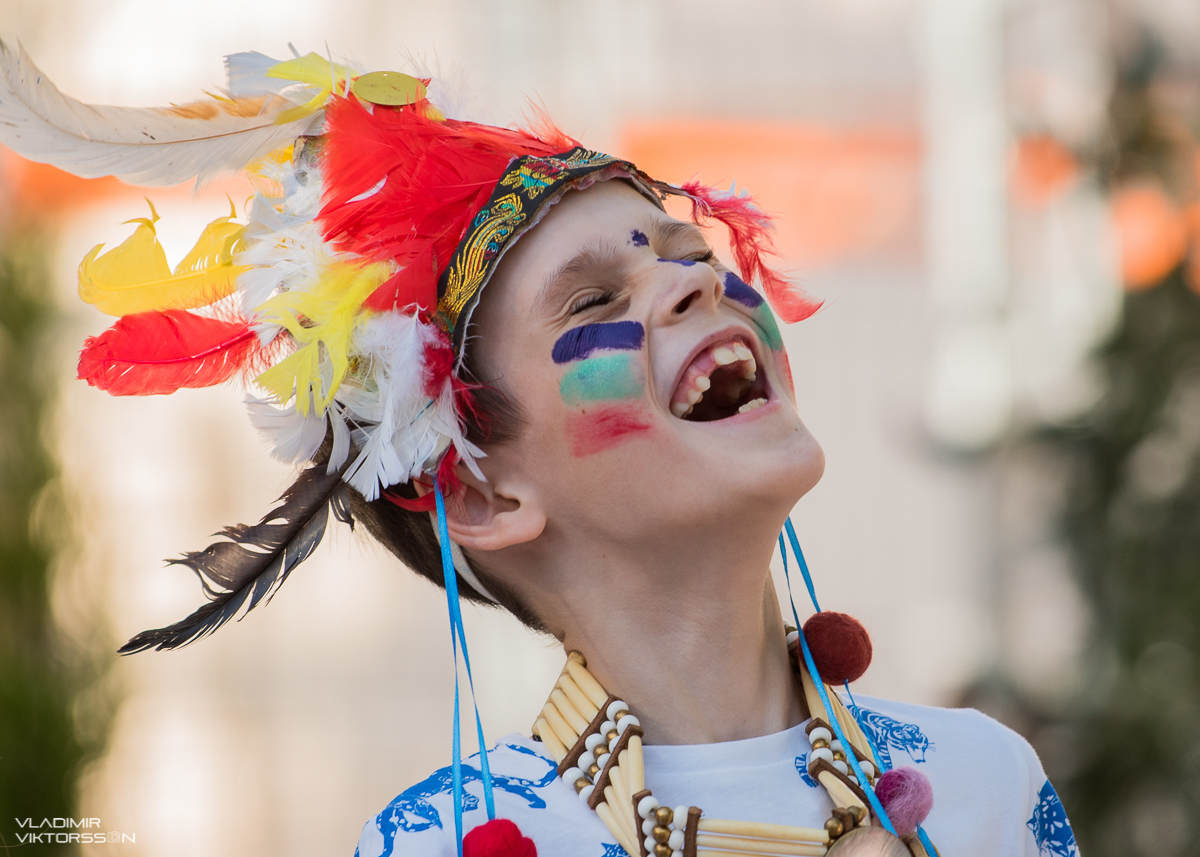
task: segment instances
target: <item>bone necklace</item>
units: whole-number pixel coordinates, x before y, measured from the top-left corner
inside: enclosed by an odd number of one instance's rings
[[[932,857],[914,836],[901,841],[874,824],[869,801],[847,765],[844,750],[834,737],[828,722],[815,716],[805,729],[813,746],[807,771],[827,792],[835,806],[823,829],[709,818],[698,807],[662,807],[644,784],[643,727],[625,702],[609,694],[588,671],[583,655],[572,651],[532,731],[558,763],[557,773],[599,817],[630,857],[796,857],[862,854]],[[864,774],[873,783],[877,774],[865,749],[871,746],[852,715],[832,689],[826,691],[836,719],[861,764]],[[800,682],[810,713],[825,710],[816,686],[806,670],[793,658],[793,670]]]

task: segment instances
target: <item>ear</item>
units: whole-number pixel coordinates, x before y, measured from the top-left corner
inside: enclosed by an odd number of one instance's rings
[[[447,529],[452,540],[464,548],[484,551],[497,550],[533,541],[543,532],[546,522],[545,513],[535,501],[533,496],[518,488],[480,480],[460,464],[459,472],[462,488],[458,494],[446,498]],[[422,496],[433,488],[414,481],[417,492]]]

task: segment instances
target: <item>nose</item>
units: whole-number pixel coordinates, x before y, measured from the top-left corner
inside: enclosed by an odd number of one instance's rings
[[[669,323],[680,320],[691,312],[715,310],[723,295],[724,287],[720,276],[710,265],[699,262],[688,264],[660,259],[656,264],[670,268],[670,284],[661,302],[665,317],[662,321]]]

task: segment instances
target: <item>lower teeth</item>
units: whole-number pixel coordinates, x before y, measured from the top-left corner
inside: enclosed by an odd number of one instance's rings
[[[766,398],[757,398],[748,402],[739,408],[738,413],[746,413],[761,407],[767,403]]]

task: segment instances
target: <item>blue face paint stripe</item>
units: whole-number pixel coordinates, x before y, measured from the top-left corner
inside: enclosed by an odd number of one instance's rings
[[[646,235],[639,230],[636,229],[631,232],[631,243],[636,246],[648,246],[649,241]]]
[[[595,350],[637,350],[643,347],[645,332],[641,323],[634,321],[618,321],[583,325],[567,331],[556,342],[552,351],[552,358],[557,365],[586,358]]]
[[[764,302],[764,298],[756,291],[732,272],[725,272],[724,277],[725,296],[731,300],[752,309],[760,307]]]

